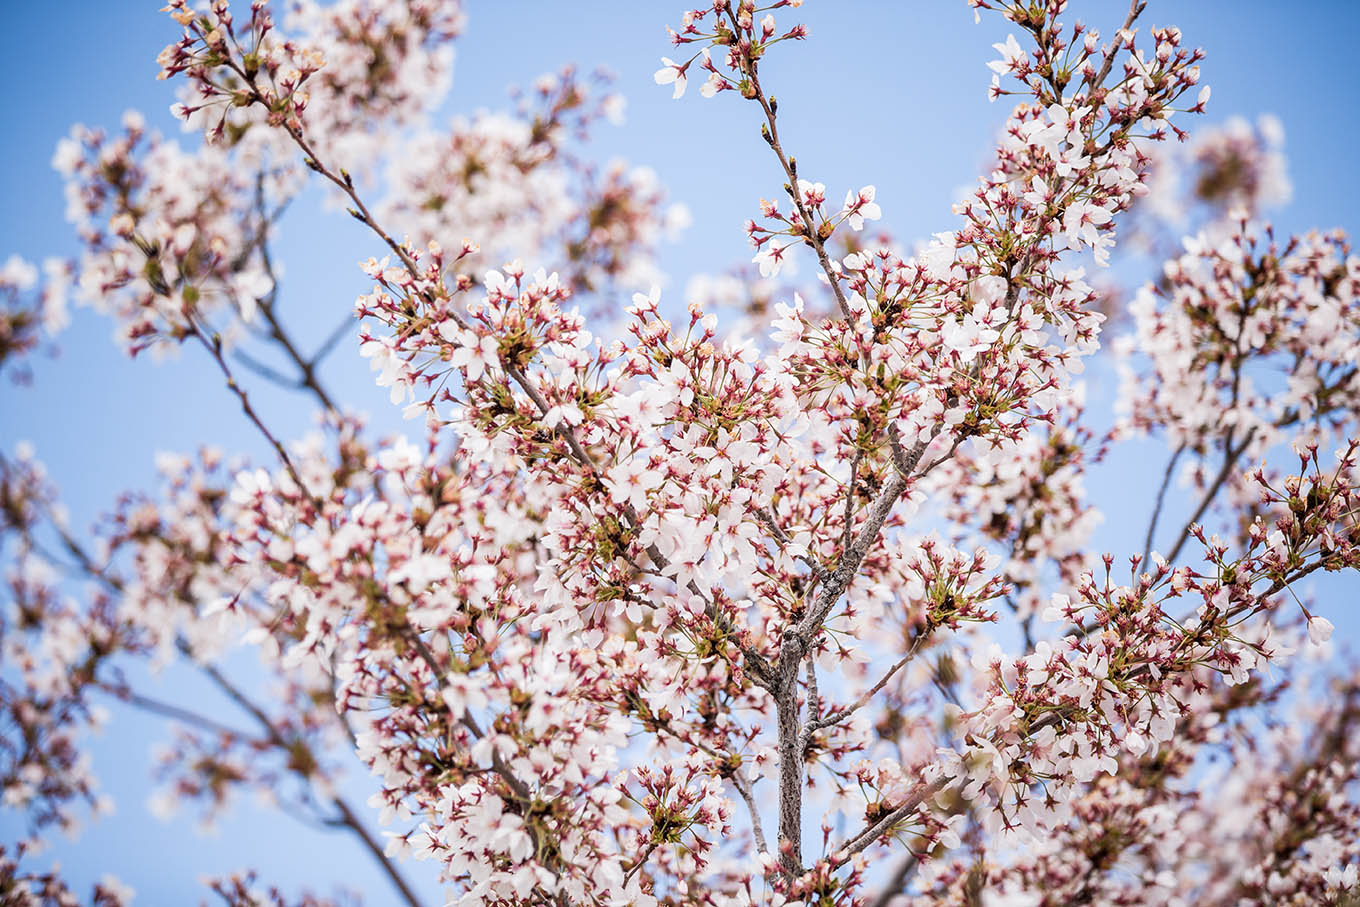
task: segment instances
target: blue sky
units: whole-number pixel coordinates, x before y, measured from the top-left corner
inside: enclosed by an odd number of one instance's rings
[[[829,197],[871,182],[877,186],[886,226],[907,242],[953,226],[949,203],[974,177],[1007,110],[986,100],[991,44],[1005,39],[1008,25],[992,15],[976,26],[964,0],[809,0],[797,15],[811,27],[810,41],[770,55],[762,81],[779,98],[784,145],[798,157],[802,174],[827,184]],[[470,0],[468,32],[459,42],[449,113],[507,106],[506,88],[570,62],[613,69],[629,105],[625,127],[600,126],[593,153],[650,165],[695,221],[683,237],[661,251],[672,303],[689,276],[750,259],[741,227],[763,197],[777,197],[782,179],[759,136],[754,111],[731,96],[704,101],[693,88],[679,103],[651,82],[661,55],[671,53],[664,27],[680,20],[681,0],[547,2]],[[76,253],[73,233],[64,220],[61,183],[48,164],[55,144],[75,121],[116,128],[122,110],[140,108],[154,127],[175,135],[172,88],[156,79],[155,55],[179,33],[156,1],[79,2],[6,4],[7,50],[0,62],[9,130],[0,152],[0,260],[15,252],[31,260]],[[191,451],[203,442],[262,456],[262,446],[202,357],[192,350],[169,362],[128,361],[110,341],[110,322],[82,309],[59,341],[59,356],[37,358],[33,388],[0,387],[0,449],[30,439],[63,487],[76,527],[89,525],[121,489],[153,487],[152,458],[159,449]],[[1205,47],[1204,80],[1214,88],[1207,122],[1274,112],[1284,124],[1295,200],[1273,217],[1280,230],[1358,225],[1360,112],[1352,93],[1360,4],[1340,1],[1287,5],[1271,0],[1151,0],[1144,22],[1180,25],[1189,44]],[[270,880],[319,886],[348,882],[386,896],[357,847],[244,803],[214,838],[201,839],[148,816],[144,764],[150,743],[165,737],[161,723],[122,714],[96,749],[98,771],[121,800],[119,814],[57,853],[76,877],[89,879],[114,869],[142,893],[142,904],[198,901],[197,875],[254,865]],[[297,202],[281,230],[283,318],[302,335],[319,343],[367,285],[354,263],[378,251],[361,226],[322,208],[315,193]],[[1108,515],[1099,542],[1121,551],[1141,529],[1163,454],[1155,444],[1120,460],[1089,484],[1116,477],[1119,493],[1098,498]],[[349,344],[326,364],[326,377],[352,406],[372,412],[379,426],[401,426]],[[1125,2],[1075,0],[1066,19],[1081,18],[1109,33],[1122,17]],[[282,396],[263,405],[270,424],[306,425],[306,402]],[[1349,607],[1357,586],[1331,584]],[[1334,618],[1351,639],[1360,621]],[[0,837],[9,826],[14,818],[0,813]],[[191,682],[173,673],[161,686]]]

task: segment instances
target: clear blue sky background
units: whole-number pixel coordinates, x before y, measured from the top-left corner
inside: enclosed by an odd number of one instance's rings
[[[796,14],[811,27],[811,39],[771,55],[764,84],[779,97],[785,144],[799,159],[801,173],[828,184],[829,195],[876,183],[886,226],[908,242],[954,225],[948,209],[958,187],[972,183],[1007,108],[986,102],[991,44],[1005,39],[1008,24],[988,15],[976,27],[964,0],[811,0]],[[626,127],[601,126],[595,148],[601,158],[620,156],[655,168],[674,199],[687,203],[695,221],[684,237],[662,250],[673,302],[690,275],[749,259],[741,227],[763,197],[776,197],[782,181],[759,135],[754,111],[731,96],[701,100],[694,85],[681,103],[651,81],[661,55],[672,53],[663,26],[678,23],[684,0],[470,1],[468,33],[459,42],[449,113],[506,106],[506,87],[569,63],[612,68],[629,103]],[[64,221],[60,180],[48,165],[55,144],[75,121],[116,128],[122,110],[136,107],[167,134],[179,133],[168,112],[173,88],[156,80],[155,54],[179,32],[154,0],[81,0],[63,4],[6,2],[7,49],[0,61],[8,132],[0,154],[0,259],[16,252],[31,260],[76,253],[72,231]],[[110,343],[111,324],[87,311],[77,311],[57,359],[37,358],[33,388],[0,387],[0,449],[30,439],[62,485],[77,528],[89,525],[121,489],[153,487],[152,458],[157,450],[191,451],[204,442],[264,456],[260,443],[202,357],[192,350],[170,362],[129,361]],[[1203,80],[1214,87],[1208,122],[1272,112],[1285,124],[1295,200],[1273,218],[1281,230],[1358,225],[1360,108],[1353,99],[1360,3],[1262,0],[1152,0],[1144,23],[1178,24],[1189,43],[1207,49]],[[96,751],[97,771],[120,800],[118,814],[56,852],[72,877],[89,881],[111,870],[138,889],[141,904],[195,904],[203,895],[196,878],[254,865],[268,881],[327,890],[341,883],[367,889],[378,904],[390,898],[360,849],[341,836],[317,833],[286,817],[242,803],[211,839],[190,834],[187,822],[163,825],[145,811],[147,752],[166,733],[161,724],[122,713]],[[317,195],[297,203],[281,229],[283,318],[317,343],[367,287],[354,263],[378,250],[357,222],[322,211]],[[1107,514],[1097,545],[1121,552],[1137,546],[1163,455],[1158,443],[1120,457],[1091,479]],[[401,426],[349,343],[329,360],[325,377],[353,407],[372,412],[379,426]],[[1074,0],[1068,21],[1079,17],[1110,34],[1127,4],[1110,0]],[[1354,582],[1323,585],[1342,636],[1355,638]],[[305,401],[277,396],[263,408],[271,425],[304,425]],[[0,838],[11,841],[14,817],[0,812]],[[192,681],[172,673],[161,689]],[[438,903],[437,886],[426,885],[430,903]]]

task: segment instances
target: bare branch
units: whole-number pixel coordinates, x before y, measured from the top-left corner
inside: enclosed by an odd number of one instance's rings
[[[898,672],[913,660],[923,642],[929,634],[925,630],[916,636],[908,652],[885,673],[874,685],[851,704],[820,718],[812,717],[803,729],[804,747],[812,734],[819,730],[838,724],[867,704],[877,695]]]
[[[1235,447],[1229,441],[1225,444],[1223,464],[1211,483],[1196,510],[1185,524],[1175,545],[1167,556],[1167,560],[1174,562],[1193,532],[1193,527],[1198,523],[1210,506],[1255,435],[1256,427],[1252,426],[1247,432],[1241,443]]]
[[[751,818],[753,833],[756,845],[760,852],[768,854],[769,848],[764,833],[760,814],[754,798],[754,794],[750,780],[744,777],[739,768],[732,776],[733,784],[745,803]]]
[[[1146,534],[1142,558],[1142,563],[1146,565],[1150,556],[1155,532],[1163,505],[1165,496],[1176,464],[1186,448],[1185,444],[1178,446],[1166,467],[1155,501],[1154,508]]]
[[[931,782],[920,782],[908,797],[896,807],[853,837],[832,851],[832,866],[836,868],[845,864],[856,854],[868,847],[875,841],[888,833],[927,800],[934,796],[950,784],[955,779],[943,776]]]

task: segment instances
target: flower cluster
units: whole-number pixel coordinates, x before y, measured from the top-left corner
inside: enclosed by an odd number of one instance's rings
[[[864,178],[838,208],[785,147],[765,55],[809,30],[774,21],[798,1],[719,0],[685,14],[672,40],[694,54],[655,73],[679,98],[693,66],[707,75],[701,94],[743,99],[785,181],[786,204],[766,200],[747,230],[764,283],[714,295],[759,298],[790,257],[807,256],[820,283],[726,327],[706,302],[663,300],[651,254],[670,216],[650,174],[584,161],[574,141],[618,108],[569,70],[539,81],[516,113],[457,118],[441,132],[425,122],[446,82],[462,4],[393,0],[293,4],[282,36],[263,0],[239,23],[224,0],[199,13],[177,0],[167,8],[185,32],[160,58],[183,89],[181,113],[210,140],[194,152],[149,136],[134,116],[116,140],[82,127],[58,150],[86,253],[76,270],[82,298],[114,311],[131,346],[198,340],[273,459],[163,456],[161,495],[124,495],[87,545],[65,525],[55,491],[30,453],[0,461],[0,541],[7,546],[0,707],[19,734],[0,747],[4,801],[27,815],[26,857],[46,831],[104,807],[79,738],[103,719],[99,699],[173,718],[177,730],[155,756],[165,810],[191,802],[210,823],[244,790],[359,838],[410,907],[421,902],[398,864],[408,859],[463,907],[704,905],[1344,903],[1355,895],[1360,815],[1354,804],[1358,681],[1343,669],[1308,673],[1334,626],[1295,590],[1308,576],[1359,569],[1354,376],[1360,267],[1340,234],[1276,240],[1239,218],[1204,230],[1130,306],[1123,422],[1106,437],[1090,428],[1078,375],[1100,351],[1105,318],[1085,265],[1107,263],[1118,223],[1146,193],[1157,141],[1186,135],[1172,116],[1204,111],[1196,52],[1173,27],[1138,34],[1139,1],[1112,37],[1059,21],[1068,4],[971,0],[1018,30],[996,45],[991,96],[1016,98],[984,175],[945,229],[911,254],[862,233],[885,214]],[[342,409],[279,318],[269,238],[310,171],[369,233],[375,251],[357,274],[358,353],[411,422],[409,435],[380,438]],[[1100,514],[1088,499],[1086,470],[1116,442],[1140,433],[1163,435],[1177,451],[1128,574],[1087,553]],[[285,382],[320,408],[320,431],[291,443],[275,434],[224,356],[241,324],[298,372]],[[1201,202],[1264,203],[1278,181],[1234,140],[1200,145]],[[149,697],[123,671],[138,660],[196,670],[234,709],[222,717]],[[6,265],[0,353],[33,347],[30,267]],[[1153,545],[1167,488],[1182,453],[1202,499],[1167,552]],[[56,900],[60,880],[24,871],[0,850],[0,891]],[[352,768],[366,769],[384,843],[341,789]],[[210,883],[228,904],[284,903],[242,874]],[[234,678],[229,654],[240,643],[261,656],[253,683]],[[66,593],[61,567],[89,581],[80,598]],[[618,313],[610,294],[652,285]]]
[[[147,136],[142,116],[130,111],[124,118],[124,134],[112,139],[101,131],[77,127],[59,144],[53,163],[67,180],[68,217],[79,231],[85,251],[76,269],[76,298],[114,316],[126,348],[133,354],[161,342],[179,342],[229,313],[226,324],[253,322],[261,301],[269,298],[274,282],[262,245],[270,228],[266,206],[279,195],[276,181],[267,181],[263,171],[252,181],[229,154],[214,148],[188,154],[177,143]]]
[[[1222,125],[1198,131],[1190,141],[1180,146],[1163,146],[1155,156],[1147,194],[1140,206],[1184,234],[1190,227],[1190,219],[1206,218],[1208,230],[1220,223],[1229,230],[1243,216],[1254,219],[1289,200],[1292,189],[1286,170],[1283,126],[1275,116],[1263,115],[1254,126],[1245,119],[1235,116]]]
[[[586,80],[570,69],[538,78],[516,114],[485,113],[455,119],[446,132],[424,131],[407,144],[401,157],[393,160],[388,177],[391,196],[377,209],[379,220],[403,224],[407,237],[417,245],[463,237],[476,237],[483,253],[463,267],[486,266],[531,253],[557,266],[572,285],[582,291],[599,290],[607,285],[632,286],[654,283],[658,276],[649,254],[663,235],[685,222],[683,208],[664,206],[664,194],[651,170],[613,161],[601,172],[568,154],[567,141],[587,135],[599,117],[619,118],[620,96],[611,93],[595,98]]]
[[[67,298],[70,276],[66,264],[57,259],[47,259],[42,266],[44,282],[38,291],[39,269],[32,264],[13,254],[0,268],[0,341],[0,364],[16,380],[25,380],[28,374],[27,367],[21,360],[40,345],[42,332],[53,336],[62,330],[70,320],[67,311]]]
[[[1144,287],[1130,305],[1136,333],[1124,340],[1125,351],[1136,355],[1130,362],[1121,401],[1130,430],[1163,429],[1171,443],[1202,452],[1220,447],[1256,455],[1302,429],[1344,437],[1354,431],[1357,326],[1360,315],[1360,265],[1343,234],[1310,234],[1280,243],[1240,222],[1236,230],[1217,242],[1203,236],[1186,242],[1185,254],[1166,264],[1161,285]]]

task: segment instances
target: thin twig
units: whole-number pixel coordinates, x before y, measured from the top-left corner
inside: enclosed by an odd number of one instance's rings
[[[805,741],[815,732],[839,723],[870,702],[875,695],[883,689],[892,678],[914,658],[923,642],[931,634],[923,631],[917,635],[907,653],[886,672],[874,685],[851,704],[820,718],[811,718],[804,727],[803,733]]]
[[[1177,462],[1186,449],[1184,442],[1175,450],[1166,467],[1155,501],[1154,508],[1145,537],[1145,544],[1142,557],[1142,563],[1145,569],[1151,553],[1155,531],[1157,527],[1167,491]]]
[[[311,390],[327,411],[338,412],[337,407],[316,374],[316,360],[303,357],[283,327],[275,307],[278,290],[278,280],[269,247],[268,238],[269,216],[266,211],[262,173],[256,182],[256,206],[261,219],[258,235],[258,248],[265,271],[271,281],[271,289],[264,299],[258,301],[258,306],[268,324],[271,338],[282,348],[299,372],[298,385]]]
[[[239,363],[266,380],[286,389],[295,390],[305,387],[300,378],[289,376],[260,361],[244,351],[239,349],[232,352],[232,357]]]
[[[1123,25],[1116,34],[1116,42],[1110,49],[1101,68],[1095,76],[1086,83],[1090,86],[1099,86],[1103,85],[1111,70],[1119,51],[1119,44],[1124,40],[1124,33],[1128,31],[1146,8],[1146,0],[1131,0],[1128,14]]]
[[[750,814],[755,842],[760,853],[769,853],[769,848],[763,830],[761,818],[754,797],[752,786],[749,779],[743,776],[739,767],[732,775],[733,784],[744,801]]]
[[[221,723],[215,720],[175,705],[133,691],[129,688],[103,682],[96,682],[98,687],[124,703],[145,711],[165,717],[215,733],[246,741],[253,741],[253,738],[237,729]]]
[[[1193,528],[1203,516],[1230,475],[1238,460],[1245,451],[1254,437],[1256,430],[1254,425],[1247,432],[1241,443],[1234,448],[1229,441],[1224,447],[1224,461],[1219,471],[1208,487],[1204,496],[1194,513],[1186,523],[1175,545],[1167,557],[1168,562],[1174,562],[1193,532]]]
[[[332,352],[340,340],[344,338],[354,323],[354,316],[348,316],[333,329],[317,350],[307,361],[315,368]]]
[[[301,492],[306,493],[306,486],[283,445],[264,423],[252,404],[245,390],[239,385],[225,359],[222,341],[220,335],[214,334],[209,338],[195,321],[192,327],[192,334],[209,352],[225,377],[227,386],[237,397],[243,412],[273,448]]]
[[[343,818],[343,824],[358,836],[377,861],[394,886],[398,889],[410,907],[421,907],[420,902],[410,887],[371,835],[358,819],[349,805],[340,796],[331,797],[331,803],[340,813]],[[200,668],[230,699],[256,719],[271,741],[279,748],[289,752],[295,745],[307,745],[299,738],[292,742],[285,738],[267,714],[241,690],[214,666],[209,664],[199,664]],[[178,645],[182,653],[189,654],[188,644],[182,641]]]
[[[790,544],[792,540],[787,533],[776,521],[771,508],[764,508],[755,510],[755,516],[771,533],[779,544],[783,546]],[[827,574],[826,568],[816,561],[809,554],[797,555],[798,560],[806,565],[818,580],[823,580]]]
[[[894,871],[893,875],[877,898],[873,902],[872,907],[889,907],[892,901],[903,889],[920,865],[920,856],[913,851],[909,851],[907,855]]]
[[[384,850],[358,818],[354,811],[344,799],[336,797],[331,800],[333,804],[340,812],[344,825],[357,835],[372,855],[380,864],[390,880],[410,907],[420,907],[420,901],[409,885],[388,859]]]
[[[833,868],[838,868],[847,862],[855,855],[887,833],[923,803],[955,780],[951,777],[943,776],[931,782],[920,782],[910,795],[899,805],[843,844],[833,850],[831,863]]]
[[[803,239],[814,251],[831,288],[842,316],[848,321],[854,319],[843,289],[840,284],[841,274],[834,266],[818,232],[818,226],[804,203],[798,190],[798,179],[795,161],[785,153],[779,138],[775,104],[764,93],[759,82],[756,63],[752,61],[748,73],[755,96],[765,116],[768,129],[767,141],[777,158],[788,180],[787,187],[789,195],[805,228]],[[733,21],[734,27],[738,27],[734,16]]]

